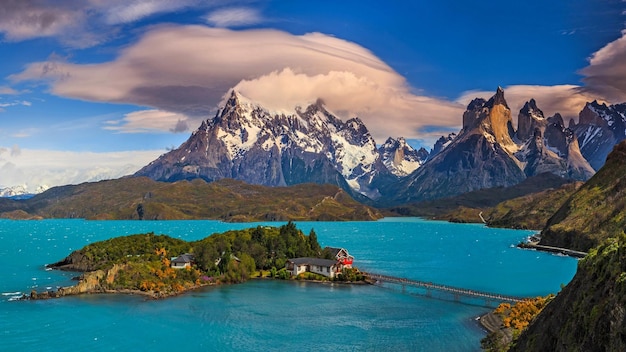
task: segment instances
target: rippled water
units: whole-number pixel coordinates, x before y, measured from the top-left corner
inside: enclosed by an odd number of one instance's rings
[[[391,286],[386,287],[338,285],[264,280],[254,280],[244,284],[208,288],[161,301],[147,301],[140,297],[117,295],[91,295],[36,302],[10,300],[20,293],[71,284],[72,273],[46,271],[42,265],[60,260],[72,251],[92,242],[123,235],[153,231],[189,240],[199,239],[216,232],[253,226],[258,224],[231,224],[214,221],[168,221],[164,222],[59,220],[29,221],[0,220],[0,264],[3,268],[0,285],[0,350],[162,350],[178,349],[228,351],[257,350],[261,351],[298,349],[304,351],[356,350],[431,351],[471,351],[479,349],[479,340],[485,334],[473,319],[489,310],[467,299],[456,302],[443,294],[433,294],[442,300],[419,295],[417,291]],[[480,225],[456,224],[409,219],[388,218],[375,222],[300,222],[296,225],[306,233],[314,227],[321,245],[344,246],[355,256],[355,265],[364,270],[486,291],[522,296],[535,296],[556,292],[573,277],[576,266],[575,259],[513,248],[531,232],[484,228]]]

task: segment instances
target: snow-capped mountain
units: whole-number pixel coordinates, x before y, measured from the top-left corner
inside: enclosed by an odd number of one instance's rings
[[[210,181],[225,178],[233,178],[243,180],[249,183],[276,186],[282,186],[308,182],[336,184],[354,194],[362,194],[374,200],[380,196],[376,185],[378,179],[393,178],[416,167],[415,162],[411,160],[414,150],[404,143],[396,146],[403,149],[399,152],[410,159],[406,162],[399,157],[387,167],[370,133],[360,119],[354,118],[344,122],[327,110],[321,100],[304,108],[297,107],[292,111],[271,111],[233,91],[225,106],[219,110],[214,118],[204,121],[188,140],[178,148],[162,156],[137,172],[135,176],[147,176],[155,180],[172,181],[183,179],[202,178]],[[386,153],[397,153],[390,149]]]
[[[357,198],[364,196],[381,204],[389,205],[451,196],[479,189],[512,186],[529,177],[548,172],[570,179],[587,180],[595,173],[578,145],[590,146],[592,138],[578,132],[577,125],[589,128],[621,129],[620,139],[625,134],[624,111],[626,106],[608,107],[590,103],[581,114],[581,122],[567,127],[559,114],[546,118],[533,99],[529,100],[519,112],[517,131],[514,127],[503,89],[499,88],[489,100],[478,98],[470,102],[463,116],[461,132],[439,139],[430,154],[425,149],[415,150],[402,138],[390,138],[379,148],[361,119],[353,118],[344,122],[326,108],[321,99],[305,108],[296,107],[291,110],[272,111],[234,91],[213,118],[205,120],[186,142],[138,171],[135,175],[165,181],[200,178],[210,181],[225,178],[234,178],[253,184],[284,186],[308,182],[336,184]]]
[[[626,138],[626,103],[612,105],[600,104],[596,101],[587,103],[579,115],[579,120],[577,124],[570,120],[569,127],[577,136],[582,154],[589,162],[594,169],[598,170],[604,165],[606,158],[615,145]]]
[[[423,148],[416,150],[408,144],[402,136],[396,139],[390,137],[384,144],[380,146],[378,150],[382,158],[383,163],[391,173],[397,176],[402,177],[411,173],[421,166],[427,160],[429,153]]]
[[[45,185],[41,185],[37,187],[34,191],[30,191],[28,185],[24,184],[10,187],[0,188],[0,197],[14,198],[18,197],[26,197],[41,193],[50,188]]]

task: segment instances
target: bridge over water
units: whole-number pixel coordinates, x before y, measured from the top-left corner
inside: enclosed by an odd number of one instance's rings
[[[460,296],[464,296],[472,298],[482,298],[488,300],[516,303],[524,300],[524,298],[480,291],[456,287],[440,284],[391,276],[366,272],[361,272],[367,277],[374,281],[382,283],[386,282],[389,283],[397,284],[441,291],[453,294],[455,297]]]

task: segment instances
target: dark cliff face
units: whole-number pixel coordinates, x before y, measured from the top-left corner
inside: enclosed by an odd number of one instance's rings
[[[599,247],[591,251],[589,255],[579,263],[578,270],[573,279],[524,331],[510,351],[626,351],[626,235],[622,234],[617,237],[607,240]]]

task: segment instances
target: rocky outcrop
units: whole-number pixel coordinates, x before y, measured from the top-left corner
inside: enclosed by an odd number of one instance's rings
[[[516,136],[519,141],[525,141],[535,136],[535,130],[544,131],[547,122],[542,111],[538,108],[534,99],[532,99],[524,104],[518,115],[518,128],[516,132]]]

